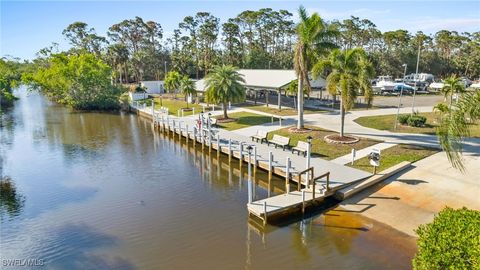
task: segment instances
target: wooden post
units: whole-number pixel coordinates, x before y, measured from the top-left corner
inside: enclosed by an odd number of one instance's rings
[[[351,165],[355,165],[354,164],[356,153],[356,151],[353,147],[351,152],[352,158]]]
[[[210,127],[208,131],[209,137],[209,154],[211,154],[212,148],[212,136]]]
[[[185,124],[185,129],[186,141],[188,147],[189,134],[188,131],[188,124]]]
[[[243,160],[243,142],[240,142],[239,149],[239,164],[240,168],[241,168]]]
[[[312,181],[313,190],[312,191],[312,198],[314,201],[315,197],[315,193],[316,185],[315,181]]]
[[[175,120],[172,120],[172,124],[173,134],[173,138],[175,138]]]
[[[330,171],[327,175],[326,191],[329,191],[330,190],[329,185]]]
[[[256,174],[257,164],[258,166],[257,161],[257,148],[258,147],[254,146],[254,156],[253,171],[253,175],[255,176]]]
[[[289,182],[290,178],[290,157],[287,157],[286,159],[286,163],[285,180],[285,186],[286,192],[287,194],[291,191],[289,190],[290,188]]]
[[[305,210],[305,190],[302,190],[302,214],[304,214]]]
[[[195,125],[193,128],[193,144],[195,147],[197,140],[197,128]]]
[[[228,158],[230,164],[231,161],[232,151],[232,145],[231,138],[229,138],[228,147],[228,152],[229,160]]]
[[[267,205],[266,201],[263,202],[264,214],[264,225],[266,225],[267,221]]]
[[[217,159],[219,159],[221,151],[220,140],[220,136],[221,135],[217,134]]]
[[[181,141],[182,132],[181,123],[183,122],[179,122],[179,129],[178,127],[179,134],[178,132],[179,136],[179,141]]]
[[[200,139],[202,147],[202,151],[204,150],[205,144],[205,137],[203,133],[203,131],[204,130],[200,129]]]
[[[271,189],[272,170],[273,168],[273,155],[272,151],[269,151],[269,155],[268,170],[268,197],[270,197]]]

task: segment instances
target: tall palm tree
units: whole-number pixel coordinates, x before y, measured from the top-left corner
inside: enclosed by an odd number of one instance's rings
[[[195,83],[187,76],[185,76],[181,79],[180,84],[180,88],[181,92],[185,95],[186,99],[190,94],[193,97],[196,93]],[[187,109],[188,107],[188,99],[186,103],[187,105]]]
[[[181,80],[182,78],[180,74],[176,71],[171,71],[167,73],[165,79],[164,86],[167,91],[171,93],[173,92],[175,96],[175,92],[180,86]]]
[[[303,87],[306,86],[308,93],[311,90],[309,78],[309,72],[311,67],[311,63],[315,62],[318,58],[337,46],[333,42],[333,38],[337,36],[339,32],[334,25],[325,23],[317,13],[313,13],[310,17],[307,13],[304,7],[300,5],[299,12],[300,21],[296,28],[297,38],[297,42],[294,49],[294,68],[296,72],[298,80],[298,90],[297,94],[298,110],[298,117],[297,128],[301,130],[304,126],[303,115],[303,102],[304,94]]]
[[[464,94],[455,105],[451,106],[448,110],[444,109],[440,110],[443,114],[441,118],[439,126],[435,129],[441,146],[446,153],[449,160],[453,167],[463,171],[465,170],[461,155],[462,149],[462,142],[463,138],[469,136],[469,123],[474,123],[480,120],[480,91],[477,91]]]
[[[373,96],[370,80],[374,75],[373,65],[368,60],[366,52],[360,48],[354,48],[345,50],[335,49],[331,52],[327,59],[320,60],[313,68],[313,76],[316,78],[326,71],[331,71],[327,77],[327,88],[330,93],[336,93],[341,95],[340,109],[341,115],[341,125],[340,136],[344,137],[344,125],[345,113],[352,108],[358,93],[362,91],[370,106]]]
[[[448,96],[450,96],[450,103],[449,107],[451,108],[453,100],[453,95],[455,94],[459,94],[465,92],[465,87],[460,78],[455,75],[452,75],[452,76],[444,80],[444,85],[441,90],[445,97],[445,102]]]
[[[223,114],[224,118],[228,118],[227,111],[227,106],[228,102],[239,102],[245,100],[245,88],[242,84],[246,82],[240,73],[238,73],[238,69],[230,65],[224,65],[220,66],[215,66],[211,72],[205,77],[206,91],[206,100],[213,103],[222,104],[223,106]]]

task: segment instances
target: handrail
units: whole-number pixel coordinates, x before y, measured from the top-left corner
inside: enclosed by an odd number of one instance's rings
[[[315,195],[315,186],[316,180],[326,177],[327,180],[326,185],[326,191],[328,192],[330,189],[329,184],[330,176],[330,172],[327,172],[323,174],[312,179],[313,183],[313,198]]]
[[[311,180],[312,178],[313,180],[314,171],[314,167],[310,167],[302,171],[298,172],[297,180],[298,180],[297,190],[300,191],[301,187],[302,174],[304,174],[308,172],[310,172],[309,176],[310,176],[311,179],[307,181],[307,183],[306,187],[308,187]]]

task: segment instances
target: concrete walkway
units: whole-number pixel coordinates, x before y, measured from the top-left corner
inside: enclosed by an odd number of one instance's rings
[[[418,145],[435,148],[439,148],[438,137],[435,135],[404,133],[397,133],[364,127],[354,122],[355,119],[364,116],[396,114],[397,109],[393,108],[394,109],[381,109],[361,111],[353,111],[346,114],[345,121],[345,132],[352,135],[362,137],[383,141],[386,143],[397,144],[401,143],[406,144]],[[338,112],[327,113],[310,115],[305,115],[305,124],[316,126],[326,129],[336,131],[340,130],[340,116]],[[466,138],[464,141],[464,152],[473,152],[480,147],[480,138]],[[419,107],[415,109],[421,112],[431,112],[433,107]],[[407,113],[411,112],[411,108],[402,108],[399,113]]]

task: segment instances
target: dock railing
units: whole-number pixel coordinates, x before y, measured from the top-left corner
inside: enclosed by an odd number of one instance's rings
[[[307,189],[309,187],[309,183],[313,180],[314,172],[314,167],[311,167],[299,172],[298,171],[297,180],[298,181],[297,190],[299,191],[301,190],[302,180],[302,175],[306,174],[306,180],[304,184]]]
[[[327,193],[330,189],[329,185],[330,173],[330,172],[327,172],[323,174],[314,178],[312,178],[313,192],[312,196],[315,198],[315,193],[316,181],[318,180],[326,177],[326,191]]]

